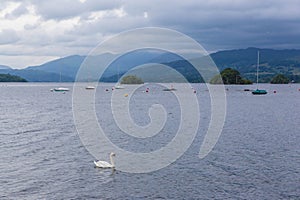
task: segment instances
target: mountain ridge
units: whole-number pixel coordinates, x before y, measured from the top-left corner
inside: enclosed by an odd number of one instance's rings
[[[4,69],[9,70],[7,69],[12,69],[12,68],[6,65],[0,65],[0,70]]]
[[[257,51],[260,51],[260,82],[270,82],[273,76],[279,74],[283,74],[296,82],[300,82],[300,49],[280,49],[282,50],[250,47],[245,49],[224,50],[209,54],[221,72],[226,68],[230,68],[238,70],[242,76],[253,81],[255,80],[256,74]],[[149,63],[158,63],[170,66],[186,76],[189,82],[199,82],[203,81],[195,69],[191,66],[189,62],[174,54],[167,52],[159,52],[143,50],[123,55],[119,55],[107,53],[89,57],[89,65],[91,65],[91,74],[97,74],[95,70],[103,69],[110,63],[109,67],[103,72],[103,77],[99,81],[114,82],[124,74],[137,66]],[[78,70],[87,57],[83,55],[72,55],[50,61],[38,66],[30,66],[24,69],[0,68],[0,73],[8,73],[20,76],[32,82],[57,82],[58,77],[62,77],[62,81],[66,81],[71,82],[75,80]],[[114,62],[108,63],[111,59]]]

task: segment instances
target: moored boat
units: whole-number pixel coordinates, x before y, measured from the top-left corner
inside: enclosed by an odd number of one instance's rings
[[[58,92],[65,92],[71,90],[68,88],[60,87],[58,88],[54,88],[53,91]]]
[[[265,90],[258,89],[258,79],[259,65],[259,50],[257,56],[258,56],[257,59],[257,74],[256,72],[257,79],[256,83],[257,87],[257,89],[252,91],[252,94],[255,95],[263,95],[267,94],[267,91]]]
[[[86,86],[85,89],[90,90],[92,90],[96,88],[93,86]]]
[[[265,90],[255,89],[257,90],[253,90],[252,93],[254,95],[262,95],[267,94],[267,91]]]

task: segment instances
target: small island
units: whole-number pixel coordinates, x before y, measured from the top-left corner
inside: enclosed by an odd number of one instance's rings
[[[27,80],[19,76],[7,74],[0,74],[0,82],[27,82]]]
[[[219,74],[213,77],[210,81],[211,84],[252,84],[252,81],[251,81],[247,79],[242,78],[240,72],[234,69],[230,68],[226,68]]]
[[[283,74],[279,74],[274,77],[272,79],[270,83],[273,84],[288,84],[290,82],[289,78],[283,75]]]
[[[123,77],[121,81],[121,84],[142,84],[144,83],[142,79],[134,75],[130,75]]]

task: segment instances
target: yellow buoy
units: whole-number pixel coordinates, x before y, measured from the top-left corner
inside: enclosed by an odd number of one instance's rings
[[[128,97],[128,96],[127,92],[125,95],[124,93],[124,97]]]

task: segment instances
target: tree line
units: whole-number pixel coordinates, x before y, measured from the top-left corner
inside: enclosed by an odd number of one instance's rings
[[[15,75],[5,74],[0,74],[0,82],[27,82],[27,80],[21,77]]]

